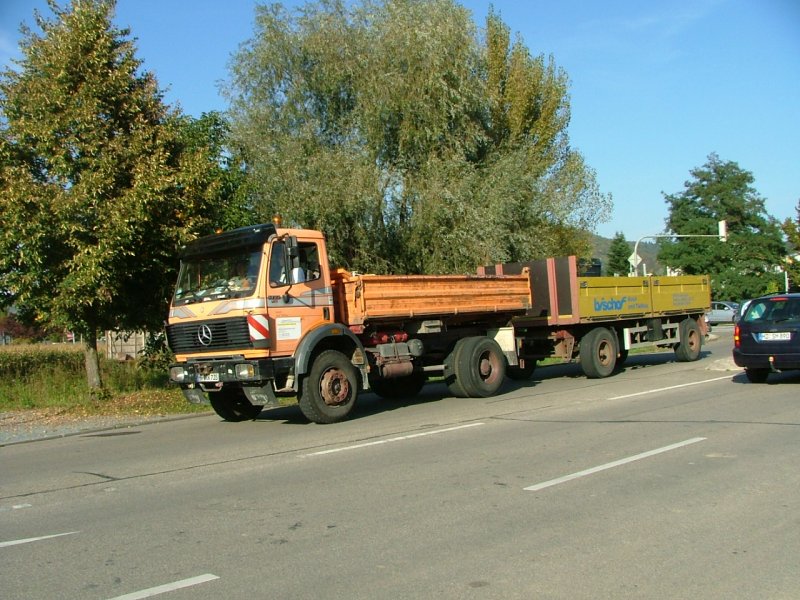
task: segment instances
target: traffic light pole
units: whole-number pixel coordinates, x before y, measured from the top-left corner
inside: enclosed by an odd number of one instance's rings
[[[635,261],[639,257],[638,252],[639,243],[644,239],[651,238],[687,238],[691,237],[704,238],[717,238],[724,242],[727,242],[727,222],[724,220],[718,222],[718,234],[660,234],[648,235],[640,237],[635,243],[630,276],[638,276],[638,262]]]

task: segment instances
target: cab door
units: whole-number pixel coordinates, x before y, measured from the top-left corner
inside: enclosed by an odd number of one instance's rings
[[[293,354],[299,341],[307,332],[320,324],[332,320],[333,298],[327,269],[323,269],[320,260],[322,239],[299,240],[294,236],[286,236],[272,241],[269,256],[267,291],[267,301],[272,349],[275,356],[288,356]]]

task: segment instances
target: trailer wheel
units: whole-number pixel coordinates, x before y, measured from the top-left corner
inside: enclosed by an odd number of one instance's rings
[[[426,380],[425,374],[421,372],[416,372],[407,376],[389,379],[377,379],[370,382],[370,387],[372,391],[382,398],[391,400],[403,398],[410,398],[416,396],[425,384]]]
[[[209,401],[213,409],[219,417],[226,421],[233,422],[239,422],[255,419],[260,414],[263,407],[260,405],[253,405],[246,397],[242,389],[236,388],[223,387],[219,392],[208,392]]]
[[[298,397],[298,403],[302,412],[310,421],[321,424],[327,424],[345,420],[357,401],[359,382],[355,367],[341,352],[334,350],[325,350],[316,357],[307,377],[303,379]]]
[[[497,342],[487,337],[466,338],[462,351],[456,364],[457,368],[457,379],[460,379],[468,397],[488,397],[494,395],[502,385],[506,374],[506,359]]]
[[[695,319],[690,317],[683,320],[679,325],[680,341],[675,348],[676,359],[680,362],[689,362],[697,360],[700,356],[702,344],[702,337],[699,326]]]
[[[589,331],[580,341],[579,356],[580,364],[585,375],[589,378],[603,378],[613,374],[617,360],[617,340],[613,333],[606,328],[599,327]]]
[[[457,341],[452,351],[447,356],[444,361],[445,371],[444,369],[445,381],[451,394],[456,397],[468,397],[464,384],[464,378],[465,374],[459,366],[460,361],[460,357],[466,344],[470,338],[464,338]]]

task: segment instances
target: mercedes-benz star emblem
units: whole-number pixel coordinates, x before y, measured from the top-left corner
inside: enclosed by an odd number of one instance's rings
[[[212,341],[212,333],[210,327],[207,325],[203,325],[198,328],[197,332],[197,336],[198,340],[201,345],[206,346],[210,345]]]

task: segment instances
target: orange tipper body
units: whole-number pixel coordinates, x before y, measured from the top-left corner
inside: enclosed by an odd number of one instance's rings
[[[629,349],[646,344],[673,346],[680,360],[696,360],[706,330],[703,315],[710,301],[707,278],[683,279],[660,278],[659,303],[644,311],[642,298],[652,297],[652,280],[586,281],[578,276],[574,257],[483,268],[475,275],[364,275],[330,267],[324,236],[319,231],[284,228],[277,224],[254,225],[198,239],[185,247],[167,326],[167,340],[176,358],[169,375],[191,402],[208,402],[224,420],[239,421],[256,417],[264,406],[282,405],[295,399],[306,418],[319,423],[333,423],[349,416],[360,392],[371,391],[389,399],[415,395],[430,377],[437,377],[455,396],[484,397],[497,393],[506,377],[529,377],[539,359],[552,356],[578,360],[589,377],[608,377],[623,363]],[[604,310],[622,303],[615,298],[619,290],[625,291],[625,311]]]
[[[506,320],[516,315],[523,315],[533,305],[530,284],[527,274],[510,276],[469,276],[447,275],[421,276],[371,275],[353,274],[340,269],[333,273],[335,312],[338,320],[353,328],[362,328],[371,323],[400,323],[413,319],[443,318],[451,322],[487,318],[498,316]]]

